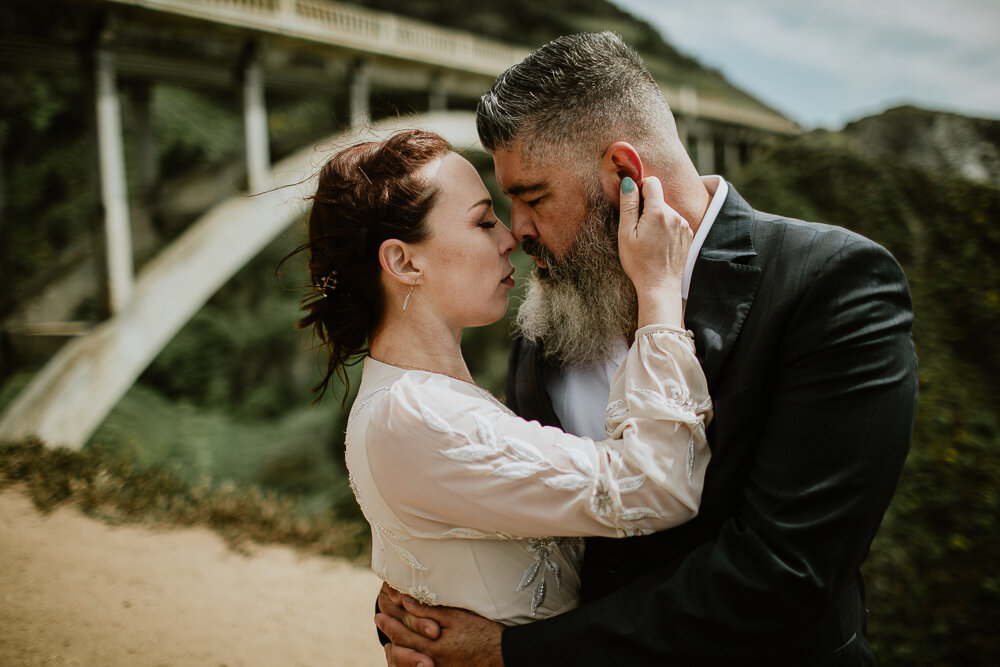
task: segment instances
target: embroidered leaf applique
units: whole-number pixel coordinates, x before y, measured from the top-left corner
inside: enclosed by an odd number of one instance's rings
[[[495,450],[498,448],[497,440],[495,431],[492,424],[477,414],[475,417],[477,424],[477,429],[479,438],[482,444]]]
[[[383,386],[374,390],[368,394],[355,400],[354,404],[352,408],[351,416],[365,408],[370,403],[382,393],[390,390],[390,386]]]
[[[617,400],[607,405],[606,414],[607,420],[617,420],[629,414],[629,409],[625,404],[625,400]]]
[[[395,544],[390,543],[393,549],[400,558],[402,560],[410,567],[417,570],[426,571],[426,567],[422,565],[418,559],[409,551]]]
[[[692,433],[688,443],[687,460],[687,465],[686,470],[689,483],[693,483],[693,476],[695,460],[695,450],[694,435]]]
[[[444,455],[453,460],[463,462],[475,462],[484,460],[495,453],[494,449],[486,445],[473,444],[441,451]]]
[[[621,518],[626,521],[636,521],[649,518],[658,518],[660,515],[650,508],[639,507],[641,508],[634,508],[623,511],[621,515]]]
[[[372,521],[378,530],[395,540],[402,541],[406,541],[410,539],[409,536],[401,534],[390,529],[380,522],[373,519]]]
[[[539,464],[524,462],[510,462],[499,466],[492,471],[495,475],[511,479],[523,479],[538,472],[543,468]]]
[[[558,563],[552,560],[546,559],[545,564],[546,568],[553,573],[557,587],[561,585],[561,571],[560,567]]]
[[[661,394],[657,392],[645,389],[637,388],[633,388],[629,393],[635,396],[643,398],[650,403],[660,408],[670,408],[670,402]]]
[[[622,493],[630,493],[639,489],[644,483],[646,479],[645,475],[642,474],[631,477],[623,478],[618,481],[619,491]]]
[[[524,461],[537,462],[545,461],[545,456],[533,445],[522,440],[509,437],[504,437],[503,442],[514,456]]]
[[[586,488],[592,485],[593,481],[589,478],[578,474],[564,474],[546,478],[542,481],[551,488],[563,491],[574,491]]]
[[[594,475],[596,472],[588,458],[581,452],[571,447],[567,446],[557,442],[557,446],[570,458],[574,465],[582,472],[587,475]]]
[[[543,576],[537,583],[532,592],[532,597],[530,605],[531,614],[534,615],[539,607],[544,601],[546,594],[546,583]]]
[[[437,432],[444,433],[450,433],[452,428],[438,415],[434,411],[422,404],[419,407],[420,414],[428,428]]]
[[[495,535],[491,535],[474,529],[468,528],[457,527],[448,530],[443,533],[444,536],[468,539],[489,539],[495,537]]]
[[[536,560],[529,565],[522,577],[521,581],[515,589],[515,593],[522,591],[533,582],[534,582],[540,570],[542,564],[541,561]]]

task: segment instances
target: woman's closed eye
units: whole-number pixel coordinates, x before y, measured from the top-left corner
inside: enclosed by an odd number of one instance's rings
[[[479,223],[479,227],[487,229],[491,229],[495,228],[499,221],[495,219],[490,220],[485,220]]]

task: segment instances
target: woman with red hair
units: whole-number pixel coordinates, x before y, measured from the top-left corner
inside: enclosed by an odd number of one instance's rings
[[[689,333],[683,329],[680,283],[692,233],[686,222],[662,203],[658,180],[650,178],[641,185],[646,204],[640,217],[640,188],[628,177],[622,183],[618,244],[622,264],[636,288],[639,326],[626,359],[613,380],[607,415],[607,439],[596,442],[521,419],[473,381],[459,348],[463,328],[493,323],[505,314],[514,270],[509,258],[517,241],[494,214],[490,195],[473,167],[436,134],[410,129],[383,141],[355,145],[334,156],[322,168],[309,222],[307,250],[314,289],[305,302],[300,327],[312,327],[330,354],[326,374],[316,388],[321,394],[351,361],[364,359],[363,379],[348,422],[346,455],[353,490],[372,530],[372,569],[390,585],[426,603],[462,607],[507,624],[523,623],[569,610],[578,603],[583,535],[618,537],[655,532],[680,524],[696,516],[709,454],[704,431],[712,414],[706,383]]]

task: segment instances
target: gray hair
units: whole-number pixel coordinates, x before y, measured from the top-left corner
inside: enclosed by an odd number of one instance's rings
[[[477,107],[477,128],[482,145],[490,152],[509,149],[517,142],[531,149],[533,155],[555,148],[598,157],[614,140],[625,140],[647,150],[655,150],[665,130],[676,135],[673,117],[661,91],[639,55],[611,31],[563,36],[541,47],[497,77],[491,89],[482,96]]]

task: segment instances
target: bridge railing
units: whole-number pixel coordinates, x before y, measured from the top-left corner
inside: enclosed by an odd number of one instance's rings
[[[465,33],[382,12],[325,0],[105,0],[111,3],[145,8],[339,47],[363,53],[393,57],[492,78],[528,54],[528,50]],[[778,115],[698,95],[693,91],[664,84],[661,88],[675,112],[691,117],[699,117],[753,127],[783,134],[793,134],[800,131],[796,124]]]
[[[493,77],[528,54],[528,50],[385,13],[323,0],[108,0],[111,2],[208,20],[301,39],[356,49],[365,52],[433,64],[455,70]]]

